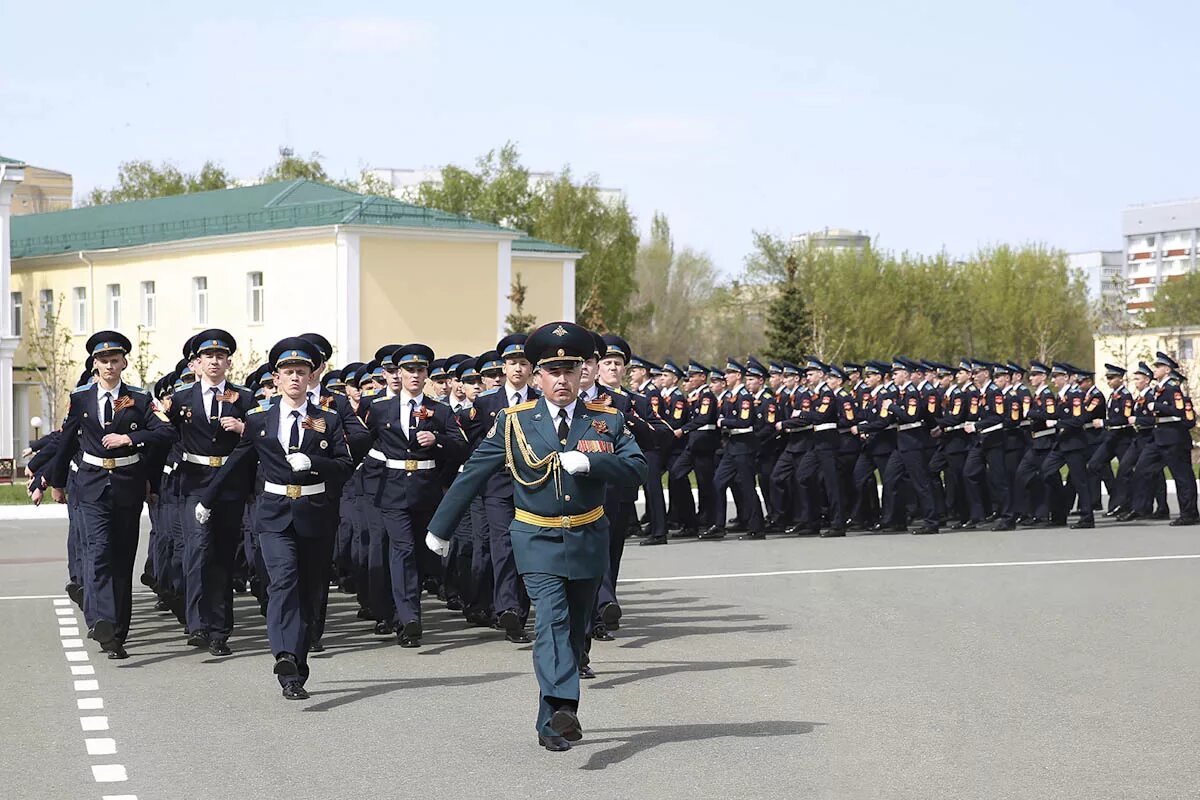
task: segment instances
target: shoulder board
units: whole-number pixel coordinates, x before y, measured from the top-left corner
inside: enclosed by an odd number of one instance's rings
[[[372,390],[366,392],[361,395],[361,397],[366,398],[371,398],[376,396],[380,394],[381,390],[376,389]]]
[[[616,388],[608,390],[620,395],[625,395],[628,393],[620,387],[616,387]]]
[[[270,405],[266,406],[262,406],[260,405],[248,411],[247,415],[255,414],[264,412],[269,410],[271,407]]]
[[[514,406],[507,407],[506,411],[514,412],[532,409],[536,405],[537,401],[535,400],[530,400]]]
[[[604,413],[617,414],[616,410],[601,403],[587,402],[586,401],[585,406],[588,410],[599,413]]]
[[[497,388],[493,388],[484,391],[479,394],[478,397],[485,397],[496,393],[500,390]]]
[[[372,404],[382,402],[391,399],[385,395],[381,397],[376,397],[372,399]]]
[[[81,393],[89,390],[93,388],[94,384],[89,383],[82,386],[76,388],[71,391],[71,394]]]
[[[773,392],[769,389],[765,389],[763,393],[763,397],[768,398],[773,398],[774,396]]]
[[[241,392],[242,391],[250,391],[247,387],[232,383],[233,382],[227,382],[227,389],[230,389]]]
[[[141,387],[126,384],[125,386],[129,391],[145,395],[149,394],[146,390]]]

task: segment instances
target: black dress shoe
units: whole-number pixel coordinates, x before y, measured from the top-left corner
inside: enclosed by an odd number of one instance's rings
[[[1069,525],[1069,529],[1092,529],[1096,527],[1093,520],[1079,520]]]
[[[325,651],[325,647],[320,639],[316,639],[310,644],[309,648],[309,652],[320,653]]]
[[[293,654],[287,652],[278,654],[273,670],[274,674],[280,676],[295,676],[299,674],[296,658]]]
[[[609,632],[607,628],[602,622],[599,622],[594,624],[591,636],[593,640],[606,642],[615,640],[615,637]]]
[[[123,660],[128,658],[129,656],[122,643],[114,641],[105,648],[108,660]]]
[[[645,537],[639,544],[641,546],[647,546],[664,545],[668,543],[667,537],[657,536]]]
[[[309,693],[305,690],[303,686],[298,683],[287,683],[282,688],[282,695],[285,699],[292,700],[304,700],[309,699]]]
[[[508,632],[520,631],[524,627],[519,614],[516,610],[508,609],[501,612],[497,617],[497,621],[500,628]]]
[[[547,750],[553,752],[561,752],[568,751],[571,747],[568,741],[564,738],[560,736],[546,736],[538,735],[538,742],[539,746],[543,747]]]
[[[399,646],[407,648],[415,648],[421,645],[422,627],[420,621],[412,621],[403,625],[397,636],[397,642]]]
[[[1010,531],[1016,529],[1016,523],[1012,520],[1000,519],[992,526],[991,530],[996,531]]]
[[[725,538],[726,534],[726,530],[717,526],[712,526],[698,536],[698,540],[704,541],[719,540]]]
[[[389,621],[377,621],[373,630],[374,634],[378,636],[389,636],[395,633],[395,627],[393,623]]]
[[[979,523],[974,520],[967,520],[956,527],[957,530],[975,530],[979,528]]]
[[[488,612],[476,609],[464,612],[464,618],[468,625],[475,627],[483,627],[488,628],[492,627],[492,621]]]
[[[462,611],[464,608],[464,604],[461,597],[451,597],[446,602],[446,609],[453,611]]]
[[[585,665],[580,667],[579,672],[579,677],[584,680],[596,678],[596,674],[589,666]]]
[[[1141,519],[1142,515],[1135,511],[1131,510],[1117,516],[1117,522],[1126,522]]]
[[[1021,519],[1018,524],[1022,527],[1042,527],[1046,521],[1044,518],[1032,517]]]
[[[731,522],[727,521],[726,530],[733,533],[740,533],[745,532],[749,529],[746,524],[735,520]]]
[[[819,531],[819,538],[837,538],[846,536],[846,528],[830,528],[830,529]]]
[[[767,537],[764,531],[759,531],[755,532],[749,532],[738,537],[741,541],[761,541],[766,540]]]
[[[549,727],[569,742],[579,741],[583,735],[582,729],[576,712],[568,708],[564,707],[555,711],[549,721]]]
[[[165,613],[170,613],[170,607],[168,603],[164,600],[160,599],[155,604],[153,608],[154,612]]]
[[[209,653],[213,656],[226,656],[231,655],[231,651],[227,644],[224,640],[213,639],[208,646]]]
[[[428,594],[436,595],[440,589],[440,583],[435,577],[426,577],[422,583],[422,587]]]
[[[1174,527],[1183,526],[1192,526],[1200,524],[1200,517],[1183,517],[1181,516],[1170,522],[1170,526]]]
[[[356,613],[356,618],[360,620],[374,620],[374,613],[369,609],[360,607]]]
[[[940,533],[939,528],[926,525],[924,525],[913,529],[909,532],[914,535],[931,535]]]
[[[506,632],[505,637],[508,642],[515,644],[526,644],[531,642],[531,640],[522,629],[514,632]]]
[[[617,602],[609,602],[600,607],[600,617],[604,624],[613,631],[619,629],[619,621],[623,615],[622,610]]]
[[[1104,517],[1117,517],[1124,513],[1127,509],[1123,504],[1114,507],[1105,512]]]
[[[1168,509],[1163,509],[1153,513],[1151,516],[1151,519],[1158,520],[1166,520],[1170,518],[1170,513]]]
[[[87,636],[100,644],[102,648],[116,641],[115,629],[112,623],[106,620],[98,620],[89,632]]]
[[[82,610],[83,596],[83,589],[81,585],[72,581],[66,584],[65,590],[70,600]]]
[[[210,638],[208,634],[203,632],[199,632],[189,635],[187,641],[187,645],[198,648],[206,648],[210,646]]]

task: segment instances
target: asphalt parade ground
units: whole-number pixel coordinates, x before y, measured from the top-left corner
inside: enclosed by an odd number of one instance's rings
[[[65,577],[65,520],[0,522],[0,602],[4,796],[32,800],[288,797],[557,798],[1187,798],[1200,792],[1200,528],[1103,522],[1093,531],[1033,530],[811,539],[772,536],[766,542],[673,540],[667,547],[627,548],[620,593],[625,613],[616,641],[592,646],[597,679],[585,682],[580,713],[586,737],[565,754],[538,749],[533,724],[536,696],[529,646],[508,645],[500,632],[466,627],[459,616],[426,601],[424,647],[410,651],[373,635],[349,596],[332,593],[325,653],[312,656],[311,700],[291,703],[280,697],[255,600],[239,595],[232,657],[217,659],[187,646],[175,621],[152,611],[153,596],[137,594],[128,661],[107,661],[87,638],[81,614],[61,593]]]

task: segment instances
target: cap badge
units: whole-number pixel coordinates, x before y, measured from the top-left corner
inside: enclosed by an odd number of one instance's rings
[[[568,331],[560,324],[552,332],[553,334],[559,337],[567,335]]]

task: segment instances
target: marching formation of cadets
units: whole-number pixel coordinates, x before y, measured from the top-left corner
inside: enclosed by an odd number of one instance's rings
[[[359,619],[405,648],[421,646],[423,593],[461,614],[466,625],[496,628],[511,644],[529,643],[530,594],[518,568],[509,526],[547,518],[514,507],[514,479],[524,488],[509,452],[492,476],[472,476],[477,493],[466,500],[447,544],[432,533],[435,511],[474,451],[496,434],[496,423],[538,400],[524,334],[509,335],[477,358],[462,353],[438,360],[424,344],[384,345],[370,361],[330,369],[331,343],[318,333],[284,339],[272,348],[269,360],[236,385],[227,373],[237,344],[228,332],[213,328],[188,339],[177,367],[147,391],[121,382],[131,342],[113,330],[95,334],[87,343],[88,361],[62,428],[32,444],[30,492],[35,503],[49,490],[70,509],[68,594],[83,608],[91,636],[111,658],[125,659],[140,514],[147,499],[152,531],[142,581],[158,595],[157,611],[174,614],[191,646],[228,656],[235,591],[251,591],[260,603],[284,697],[304,698],[310,652],[320,652],[330,585],[357,598]],[[587,658],[592,640],[611,641],[622,617],[617,582],[625,540],[638,535],[648,547],[676,538],[762,540],[769,534],[841,536],[852,530],[928,534],[955,529],[1065,526],[1074,506],[1079,516],[1071,528],[1092,528],[1104,484],[1110,499],[1106,514],[1124,520],[1167,517],[1165,470],[1176,483],[1179,511],[1173,526],[1200,523],[1190,456],[1194,411],[1177,364],[1164,353],[1132,370],[1106,364],[1107,396],[1096,386],[1093,373],[1065,363],[996,363],[968,358],[955,365],[904,358],[837,365],[812,357],[801,364],[728,359],[722,367],[641,360],[620,336],[590,334],[577,397],[595,412],[611,407],[645,457],[645,516],[636,519],[637,485],[608,482],[602,508],[610,529],[607,561],[590,607],[577,677],[593,677]],[[727,520],[727,490],[735,502],[734,519]]]

